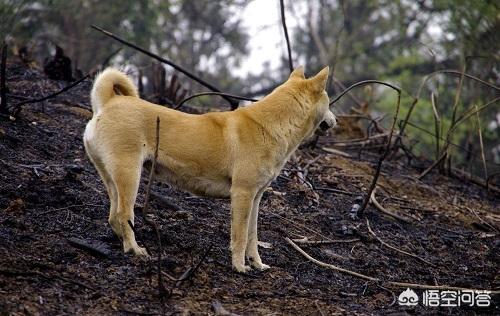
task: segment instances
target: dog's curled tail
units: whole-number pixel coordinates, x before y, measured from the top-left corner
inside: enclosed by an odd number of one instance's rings
[[[119,95],[139,97],[136,87],[129,76],[115,68],[109,67],[99,74],[95,78],[91,93],[91,103],[94,114],[98,113],[107,102],[119,93]]]

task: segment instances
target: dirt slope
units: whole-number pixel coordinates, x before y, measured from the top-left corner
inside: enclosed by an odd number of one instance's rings
[[[498,295],[490,308],[472,308],[403,307],[394,301],[403,289],[391,288],[326,269],[309,262],[285,242],[284,238],[319,240],[331,239],[346,241],[322,245],[299,245],[316,259],[388,281],[398,281],[499,290],[500,241],[498,234],[500,219],[499,197],[488,195],[481,188],[437,175],[420,182],[412,179],[418,172],[397,161],[387,162],[384,166],[377,198],[382,205],[411,219],[408,224],[382,214],[370,205],[363,219],[350,219],[349,211],[357,196],[369,186],[377,152],[366,152],[360,159],[328,154],[318,149],[301,151],[263,197],[260,219],[260,240],[270,244],[261,250],[263,261],[271,265],[272,270],[241,275],[231,271],[229,249],[229,202],[222,200],[199,198],[174,190],[165,184],[155,183],[151,189],[180,207],[180,211],[169,210],[161,199],[152,196],[152,209],[159,211],[154,219],[160,226],[163,245],[163,270],[177,277],[198,259],[209,246],[214,246],[192,279],[176,287],[161,307],[158,297],[154,263],[122,255],[120,243],[112,234],[107,222],[108,199],[96,171],[85,156],[81,136],[90,112],[81,108],[89,106],[90,81],[46,103],[27,106],[15,122],[0,118],[0,315],[42,314],[124,315],[133,314],[214,314],[213,304],[219,300],[225,310],[238,314],[310,315],[415,313],[420,314],[499,314]],[[11,93],[30,97],[39,96],[61,88],[65,83],[47,80],[39,72],[9,63],[8,82]],[[149,245],[156,254],[155,233],[143,224],[139,209],[144,200],[144,176],[135,212],[139,243]],[[109,253],[102,257],[74,247],[68,241],[71,237],[97,244]],[[368,232],[366,218],[378,237],[395,247],[417,255],[431,264],[386,248]],[[312,190],[296,173],[310,163],[307,177],[316,189]],[[325,191],[324,187],[346,191],[352,194]],[[171,288],[175,282],[166,280],[166,285]]]

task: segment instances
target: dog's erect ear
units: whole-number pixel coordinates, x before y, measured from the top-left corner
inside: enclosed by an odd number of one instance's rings
[[[305,79],[304,70],[304,66],[299,66],[291,73],[289,78],[294,78]]]
[[[328,80],[328,74],[330,71],[330,67],[327,66],[321,70],[317,75],[313,77],[308,79],[311,85],[312,90],[315,92],[320,92],[326,89],[326,83]]]

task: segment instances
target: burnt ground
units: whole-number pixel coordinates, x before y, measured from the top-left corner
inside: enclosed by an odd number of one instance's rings
[[[409,224],[390,217],[369,206],[363,219],[350,219],[349,211],[359,193],[366,191],[373,174],[378,152],[365,151],[360,157],[348,158],[315,149],[302,150],[264,195],[259,220],[260,240],[270,244],[261,249],[262,260],[272,266],[271,270],[244,275],[233,272],[230,265],[229,240],[229,201],[194,197],[159,183],[152,185],[152,191],[167,198],[181,209],[176,211],[168,208],[163,200],[152,195],[151,208],[159,213],[152,218],[159,224],[163,248],[162,270],[178,277],[190,266],[196,263],[209,246],[214,246],[192,278],[181,284],[160,305],[154,261],[143,261],[122,253],[121,244],[113,235],[107,221],[108,198],[96,171],[85,156],[81,137],[90,113],[88,109],[89,81],[43,104],[26,105],[16,121],[0,118],[0,315],[42,314],[143,315],[168,314],[224,314],[224,310],[212,307],[219,302],[228,313],[252,315],[407,314],[499,314],[498,296],[492,295],[492,306],[485,308],[402,307],[395,300],[403,289],[370,282],[321,267],[307,260],[285,242],[284,238],[319,240],[333,239],[347,241],[321,245],[299,245],[318,260],[385,280],[500,290],[499,264],[500,260],[500,217],[499,198],[474,185],[433,173],[422,182],[414,178],[422,169],[405,166],[403,159],[387,161],[383,166],[377,198],[382,205],[411,219]],[[9,64],[7,81],[12,94],[30,97],[40,96],[63,87],[66,83],[48,80],[37,71],[15,64]],[[157,253],[155,232],[144,223],[140,215],[146,179],[144,174],[136,208],[137,240]],[[384,247],[367,231],[366,218],[379,238],[396,247],[419,256],[431,264]],[[102,256],[77,248],[67,241],[73,237],[96,245],[107,254]],[[297,170],[308,170],[308,180],[314,184],[315,191],[300,179]],[[323,187],[342,190],[352,194],[324,191]],[[166,279],[164,284],[171,289],[175,282]]]

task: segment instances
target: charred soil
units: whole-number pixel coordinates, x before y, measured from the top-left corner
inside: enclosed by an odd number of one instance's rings
[[[107,221],[109,203],[107,195],[97,173],[85,155],[82,140],[83,127],[91,116],[88,96],[91,84],[89,79],[73,89],[43,103],[26,105],[15,121],[0,118],[0,315],[39,314],[147,315],[180,313],[205,314],[285,314],[289,315],[372,314],[472,314],[499,314],[498,296],[493,295],[490,308],[399,306],[396,298],[405,288],[395,288],[364,280],[321,267],[307,260],[289,245],[283,238],[340,241],[323,244],[298,244],[315,259],[384,280],[498,290],[500,286],[499,272],[500,252],[499,228],[500,220],[499,198],[474,185],[433,173],[423,181],[414,180],[420,170],[406,165],[402,159],[385,161],[376,198],[383,206],[411,219],[406,223],[385,215],[370,205],[362,219],[350,219],[350,208],[369,186],[379,152],[366,150],[359,158],[355,151],[350,159],[316,149],[302,149],[263,196],[259,221],[259,239],[264,242],[261,253],[264,262],[271,265],[271,270],[243,275],[233,272],[230,265],[229,238],[230,210],[228,201],[195,197],[160,183],[153,183],[150,208],[156,212],[152,219],[159,224],[162,241],[162,270],[178,277],[190,266],[196,263],[208,247],[214,246],[192,278],[174,287],[175,281],[164,280],[172,295],[159,302],[155,260],[141,260],[122,253],[121,243],[112,233]],[[63,87],[66,83],[49,80],[40,72],[9,62],[7,76],[11,105],[25,98],[38,97]],[[139,244],[147,244],[157,256],[156,235],[139,216],[148,175],[144,174],[136,206],[136,226]],[[425,259],[428,263],[385,247],[368,231],[366,218],[377,236],[390,245]],[[99,253],[75,247],[76,239],[92,245]],[[170,209],[164,199],[178,206],[178,210]]]

